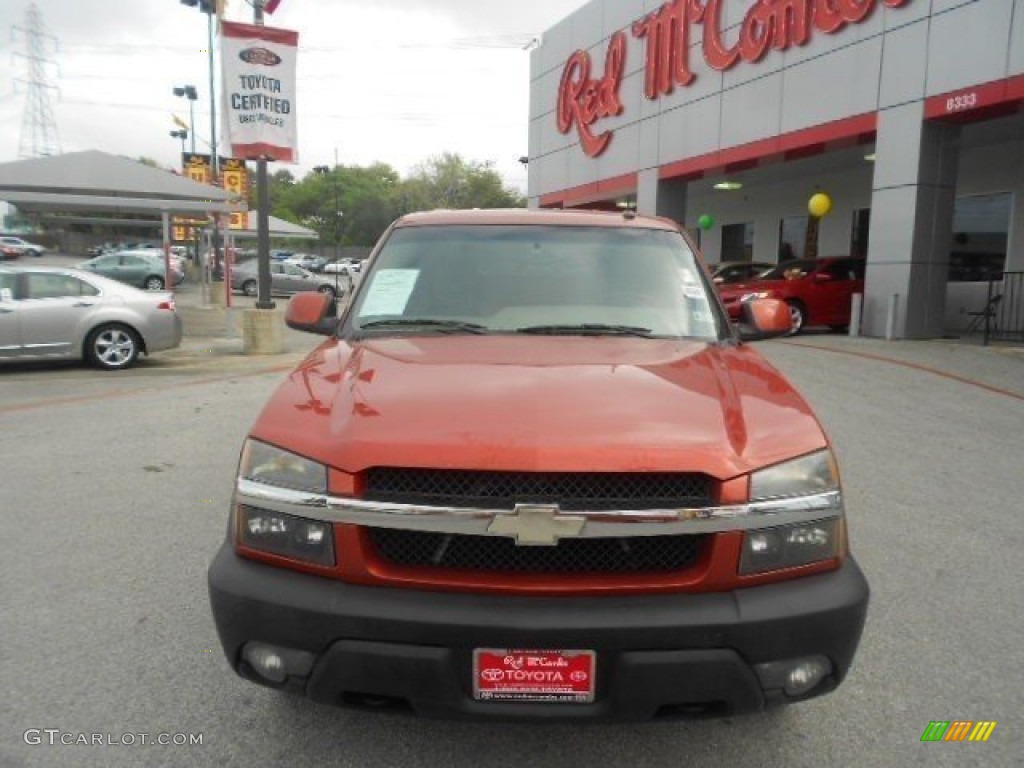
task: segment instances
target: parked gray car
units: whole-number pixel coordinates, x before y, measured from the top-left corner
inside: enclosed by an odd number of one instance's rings
[[[271,262],[271,293],[275,295],[288,295],[304,291],[317,291],[334,296],[344,292],[345,288],[344,280],[336,283],[332,276],[314,274],[300,267],[280,262]],[[256,296],[258,287],[257,276],[257,265],[255,261],[250,261],[233,268],[231,274],[231,286],[233,291],[240,291],[249,296]]]
[[[182,337],[182,321],[176,310],[173,294],[142,290],[86,271],[68,268],[0,266],[0,362],[36,360],[83,359],[102,369],[115,370],[130,367],[139,356],[178,347]]]
[[[137,287],[149,290],[164,290],[166,280],[166,266],[162,252],[134,251],[120,251],[104,254],[79,264],[78,268]],[[170,277],[174,286],[180,284],[184,279],[184,274],[180,267],[180,260],[174,256],[171,264]]]

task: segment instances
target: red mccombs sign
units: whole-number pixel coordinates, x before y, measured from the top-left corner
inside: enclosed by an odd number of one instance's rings
[[[650,100],[672,93],[676,86],[687,87],[697,78],[690,66],[690,29],[696,25],[702,28],[702,50],[705,61],[711,68],[721,71],[732,69],[740,60],[756,64],[771,50],[782,50],[807,44],[815,31],[833,35],[849,25],[864,22],[881,4],[896,9],[906,5],[912,0],[757,0],[746,13],[735,42],[727,44],[722,27],[725,0],[672,0],[631,25],[631,35],[645,42],[645,71],[644,94]],[[596,157],[606,150],[613,136],[610,130],[596,135],[592,126],[600,119],[621,114],[624,109],[619,93],[626,62],[627,40],[625,32],[619,31],[610,38],[602,76],[592,75],[593,64],[589,53],[579,49],[569,58],[561,77],[556,114],[558,130],[565,135],[576,127],[582,149],[588,156]]]

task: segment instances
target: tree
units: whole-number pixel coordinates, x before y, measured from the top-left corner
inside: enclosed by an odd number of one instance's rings
[[[404,211],[444,208],[452,209],[525,207],[526,202],[522,195],[505,187],[500,176],[493,168],[493,163],[487,162],[466,161],[459,154],[445,153],[431,158],[417,168],[403,184],[402,207]]]
[[[395,218],[407,212],[440,208],[463,208],[524,207],[525,199],[517,193],[504,187],[502,180],[490,163],[468,162],[456,154],[446,154],[429,159],[404,181],[390,165],[379,163],[366,167],[340,165],[296,179],[289,170],[278,170],[269,177],[271,212],[274,216],[317,230],[323,245],[372,246]],[[250,206],[255,208],[255,192],[250,197]]]

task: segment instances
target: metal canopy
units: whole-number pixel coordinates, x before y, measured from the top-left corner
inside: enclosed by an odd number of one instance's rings
[[[270,215],[269,220],[269,234],[272,239],[304,239],[315,240],[319,239],[319,234],[315,231],[294,223]],[[252,239],[258,237],[256,217],[256,211],[248,211],[247,216],[247,225],[245,229],[228,231],[235,239]]]
[[[95,212],[168,214],[227,213],[246,210],[246,201],[225,190],[143,164],[135,160],[94,150],[0,164],[0,199],[9,202],[25,213],[89,210]]]

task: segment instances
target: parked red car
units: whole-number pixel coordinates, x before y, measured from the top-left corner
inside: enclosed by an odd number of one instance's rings
[[[790,309],[794,334],[808,326],[828,326],[836,330],[847,327],[850,322],[852,295],[864,291],[865,259],[852,257],[825,257],[827,258],[795,260],[782,263],[755,280],[735,284],[719,286],[719,292],[731,320],[739,320],[742,302],[755,298],[773,298],[785,301]]]

